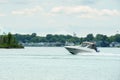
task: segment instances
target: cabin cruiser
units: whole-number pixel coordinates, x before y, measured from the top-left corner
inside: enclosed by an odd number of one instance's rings
[[[79,46],[65,46],[65,47],[70,53],[76,55],[74,54],[81,53],[86,53],[99,52],[97,49],[96,44],[91,42],[84,42]]]

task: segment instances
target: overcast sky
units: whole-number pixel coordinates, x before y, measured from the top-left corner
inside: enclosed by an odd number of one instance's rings
[[[41,36],[43,36],[47,34],[68,34],[72,35],[74,31],[79,37],[84,36],[90,33],[97,34],[113,35],[117,33],[119,31],[120,34],[120,0],[0,0],[0,33],[3,32],[22,33],[22,34],[26,33],[30,34],[34,32]]]

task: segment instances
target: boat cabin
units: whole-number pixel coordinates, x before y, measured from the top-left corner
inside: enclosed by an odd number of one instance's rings
[[[81,47],[86,47],[92,49],[94,49],[97,53],[98,51],[95,43],[89,42],[83,42],[81,45]]]

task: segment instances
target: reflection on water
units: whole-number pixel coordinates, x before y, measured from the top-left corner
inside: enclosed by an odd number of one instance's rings
[[[0,49],[0,80],[120,80],[120,73],[119,69],[120,65],[120,52],[119,54],[120,48],[100,48],[101,52],[99,53],[87,53],[75,55],[71,55],[66,49],[59,47],[30,47],[32,48],[28,47],[24,49]]]

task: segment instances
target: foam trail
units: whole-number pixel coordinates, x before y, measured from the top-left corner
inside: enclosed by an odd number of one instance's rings
[[[114,53],[108,53],[101,52],[97,53],[80,53],[79,55],[92,56],[116,56],[120,57],[120,54],[114,54],[116,53],[112,54]]]

